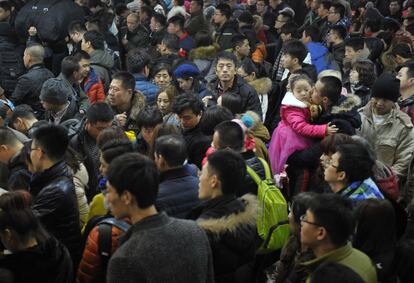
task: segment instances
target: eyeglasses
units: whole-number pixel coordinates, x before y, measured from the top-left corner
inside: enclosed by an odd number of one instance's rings
[[[318,226],[316,227],[320,227],[323,226],[319,224],[314,222],[308,221],[306,218],[306,214],[305,214],[301,216],[300,217],[300,221],[306,223],[310,224],[311,225]]]

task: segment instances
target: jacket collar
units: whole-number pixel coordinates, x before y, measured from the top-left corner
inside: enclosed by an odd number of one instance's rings
[[[160,173],[160,183],[169,180],[176,179],[185,177],[189,175],[186,170],[182,167],[173,169]]]
[[[31,66],[28,70],[28,71],[36,69],[44,68],[44,64],[42,63],[38,63],[40,64],[35,64]]]
[[[302,265],[312,270],[317,267],[317,266],[323,262],[328,261],[332,261],[337,262],[342,260],[351,254],[353,249],[351,243],[348,242],[347,244],[321,256],[309,261],[302,263]]]
[[[51,167],[40,173],[37,173],[33,174],[30,183],[30,191],[33,195],[37,195],[37,193],[39,193],[41,189],[45,187],[60,177],[66,177],[70,178],[71,174],[67,166],[65,161],[60,161]]]

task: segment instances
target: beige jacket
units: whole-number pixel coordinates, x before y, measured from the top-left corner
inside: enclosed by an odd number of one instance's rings
[[[369,102],[367,105],[359,110],[361,118],[362,124],[358,134],[368,140],[368,141],[373,147],[377,155],[378,160],[393,168],[396,173],[400,178],[405,179],[408,172],[408,167],[411,156],[414,150],[414,134],[413,125],[409,116],[401,111],[397,107],[393,108],[389,117],[382,125],[376,126],[374,125],[372,112],[372,102]]]

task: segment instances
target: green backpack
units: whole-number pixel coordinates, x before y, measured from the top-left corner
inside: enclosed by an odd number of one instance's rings
[[[288,206],[286,201],[280,190],[276,187],[269,167],[266,161],[260,158],[258,158],[262,164],[265,170],[266,179],[262,180],[253,169],[247,166],[247,171],[258,186],[258,190],[257,194],[260,206],[257,221],[257,229],[259,235],[263,241],[257,253],[266,253],[281,249],[287,241],[290,233],[288,218]]]

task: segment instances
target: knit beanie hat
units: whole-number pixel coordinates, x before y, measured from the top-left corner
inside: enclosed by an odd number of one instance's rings
[[[63,81],[63,80],[56,78],[51,78],[44,82],[44,83],[41,90],[40,96],[40,100],[51,104],[57,105],[61,105],[65,104],[68,100],[68,98],[72,95],[71,91],[68,87]]]
[[[370,96],[374,97],[386,99],[395,102],[397,101],[400,95],[400,82],[395,76],[388,73],[384,73],[379,77],[378,77],[374,84],[372,88],[372,95]]]
[[[175,69],[174,74],[175,78],[182,78],[187,79],[191,77],[195,78],[199,76],[200,75],[200,71],[199,70],[195,65],[189,64],[182,64]]]

